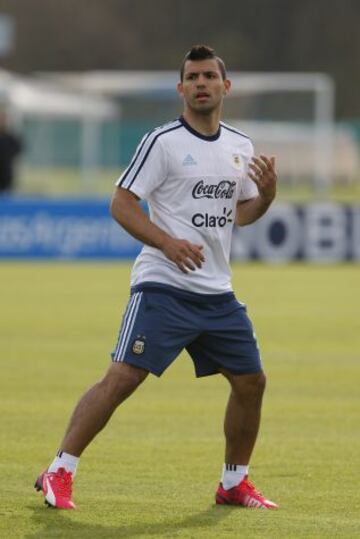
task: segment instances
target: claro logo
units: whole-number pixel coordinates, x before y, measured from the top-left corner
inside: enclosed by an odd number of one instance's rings
[[[222,215],[214,215],[206,213],[197,213],[193,215],[192,220],[192,224],[196,227],[201,228],[199,227],[213,228],[218,227],[222,228],[228,223],[232,223],[232,209],[228,210],[227,208],[223,208],[223,212]]]

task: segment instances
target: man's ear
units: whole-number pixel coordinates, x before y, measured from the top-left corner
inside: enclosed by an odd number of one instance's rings
[[[183,85],[181,81],[177,83],[177,91],[181,97],[182,95],[183,97]]]
[[[229,79],[225,79],[224,82],[224,95],[226,95],[230,92],[231,86],[231,81]]]

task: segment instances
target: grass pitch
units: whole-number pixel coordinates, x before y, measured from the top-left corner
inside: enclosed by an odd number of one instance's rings
[[[28,167],[23,169],[16,187],[17,193],[24,195],[37,195],[53,197],[60,196],[68,197],[81,196],[103,196],[108,198],[114,187],[115,180],[121,175],[122,170],[114,169],[86,170],[86,176],[81,175],[81,169],[56,167],[52,168],[32,168]],[[277,196],[277,202],[307,203],[326,200],[347,204],[360,203],[360,176],[356,181],[341,183],[337,182],[319,191],[309,183],[302,182],[299,178],[295,184],[282,183]]]
[[[278,512],[214,506],[214,496],[223,460],[222,418],[228,390],[226,382],[219,376],[195,380],[191,362],[184,353],[159,380],[152,377],[116,412],[110,423],[85,453],[80,464],[74,496],[79,510],[67,512],[45,509],[41,496],[31,489],[35,477],[52,459],[73,406],[83,391],[101,376],[109,361],[108,355],[115,341],[121,314],[128,297],[129,265],[111,264],[2,263],[0,267],[1,421],[0,464],[1,468],[0,537],[32,539],[65,538],[69,539],[168,538],[257,538],[266,539],[360,537],[359,490],[360,448],[359,414],[360,410],[359,384],[360,366],[359,266],[272,266],[254,265],[234,266],[234,285],[238,298],[246,302],[258,334],[268,380],[261,432],[252,462],[251,477],[259,488],[282,507]]]

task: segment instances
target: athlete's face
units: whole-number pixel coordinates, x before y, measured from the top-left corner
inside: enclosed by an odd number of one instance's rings
[[[183,80],[177,84],[178,93],[184,98],[185,105],[195,112],[207,114],[221,107],[223,99],[230,89],[230,81],[222,78],[222,75],[218,63],[215,59],[207,59],[209,60],[193,61],[189,60],[185,62]]]

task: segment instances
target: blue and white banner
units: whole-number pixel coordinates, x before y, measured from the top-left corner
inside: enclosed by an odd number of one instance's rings
[[[0,197],[0,258],[9,258],[108,259],[112,258],[132,259],[140,252],[141,244],[135,240],[113,221],[109,213],[109,201],[96,199],[54,199],[7,197]],[[306,260],[314,262],[334,262],[350,260],[360,260],[360,207],[355,207],[331,203],[317,203],[298,205],[287,203],[278,203],[271,207],[267,214],[256,223],[247,227],[235,227],[232,250],[232,260],[250,260],[255,259],[276,262],[286,262],[294,260]]]
[[[7,258],[133,258],[140,252],[141,244],[128,235],[121,227],[112,220],[109,211],[109,201],[94,199],[58,199],[24,198],[0,198],[0,257]]]
[[[294,260],[305,260],[313,262],[335,262],[360,259],[360,207],[353,207],[339,204],[322,202],[299,205],[287,203],[274,204],[262,218],[252,225],[241,228],[237,227],[234,234],[232,252],[232,258],[238,260],[257,259],[274,262],[286,262]]]

